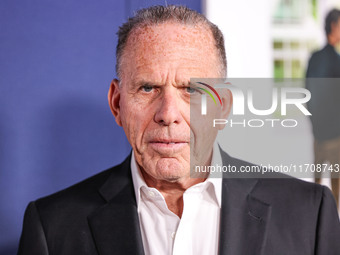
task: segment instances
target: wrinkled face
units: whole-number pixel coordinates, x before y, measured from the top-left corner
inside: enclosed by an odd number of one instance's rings
[[[111,98],[109,93],[111,108],[116,118],[117,123],[123,127],[127,137],[134,151],[136,160],[142,171],[156,180],[175,182],[189,177],[190,171],[190,151],[194,161],[201,165],[208,164],[211,156],[212,146],[218,130],[205,130],[205,126],[190,126],[190,97],[197,93],[189,87],[190,78],[197,77],[220,77],[220,63],[211,33],[206,27],[200,26],[195,27],[172,23],[165,23],[159,25],[147,26],[134,30],[130,36],[123,54],[120,68],[121,72],[121,81],[118,87],[118,81],[114,81],[111,88]],[[216,108],[214,112],[209,112],[210,118],[221,118],[221,108]],[[212,126],[210,121],[208,129]]]

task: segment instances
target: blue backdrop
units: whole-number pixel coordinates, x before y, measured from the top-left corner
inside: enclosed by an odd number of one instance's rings
[[[0,0],[0,183],[0,255],[16,254],[22,224],[23,214],[28,202],[62,189],[122,161],[129,152],[130,148],[122,129],[116,125],[107,103],[107,92],[111,81],[114,76],[116,36],[118,26],[137,9],[155,4],[164,4],[165,1],[147,0],[84,0],[80,1],[72,0],[55,1],[49,0]],[[168,1],[167,4],[183,4],[201,12],[201,4],[199,0]]]

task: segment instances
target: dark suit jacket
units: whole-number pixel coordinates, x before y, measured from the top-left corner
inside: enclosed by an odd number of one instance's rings
[[[340,255],[340,225],[335,203],[330,191],[325,187],[291,178],[277,179],[232,179],[224,178],[222,186],[222,202],[220,232],[220,254],[235,255],[300,255],[304,254],[335,255]],[[134,191],[130,169],[130,156],[122,164],[101,173],[67,189],[30,203],[25,214],[23,229],[18,254],[39,254],[62,255],[95,254],[105,255],[124,254],[144,254]],[[233,158],[222,152],[223,163],[238,166],[250,164]]]
[[[313,133],[316,140],[323,141],[333,139],[340,136],[340,113],[339,115],[340,107],[340,56],[331,45],[327,44],[322,50],[313,53],[309,61],[306,76],[307,80],[306,83],[306,87],[311,93],[311,99],[307,104],[308,108],[313,115],[310,116],[313,128]]]

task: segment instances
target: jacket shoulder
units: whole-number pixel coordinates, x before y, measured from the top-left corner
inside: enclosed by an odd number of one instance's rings
[[[120,164],[103,171],[97,174],[71,186],[67,188],[47,196],[34,201],[38,211],[42,214],[46,213],[55,212],[59,212],[67,210],[72,211],[81,211],[85,212],[86,211],[91,210],[104,203],[105,201],[100,192],[100,188],[106,183],[108,179],[117,179],[128,172],[126,165],[128,164],[130,157],[128,157],[125,161]]]
[[[327,187],[314,183],[309,182],[302,180],[296,178],[282,173],[275,172],[271,172],[263,173],[258,169],[263,169],[262,167],[246,161],[231,157],[223,151],[221,151],[222,157],[230,164],[239,167],[248,167],[248,169],[257,169],[261,172],[253,173],[242,173],[238,175],[240,178],[237,182],[247,182],[246,180],[252,179],[255,184],[252,190],[252,193],[264,198],[270,203],[282,200],[282,202],[293,201],[302,201],[304,200],[313,201],[319,204],[322,199],[324,193],[330,191]]]

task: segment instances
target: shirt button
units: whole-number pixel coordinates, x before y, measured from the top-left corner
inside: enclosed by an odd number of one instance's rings
[[[176,234],[176,232],[172,232],[171,237],[173,240],[175,238]]]

